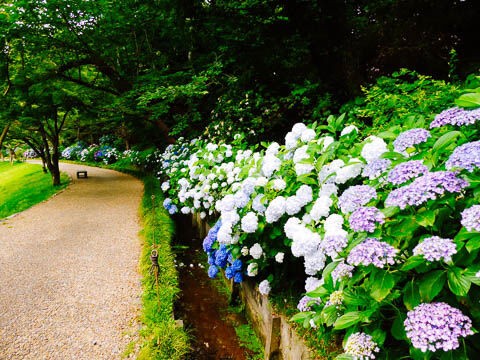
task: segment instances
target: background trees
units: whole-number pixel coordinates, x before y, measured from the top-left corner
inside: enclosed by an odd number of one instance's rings
[[[38,1],[20,0],[7,2],[0,6],[0,76],[2,83],[0,107],[2,131],[15,120],[18,128],[24,122],[19,119],[27,111],[28,118],[45,117],[45,112],[35,112],[34,100],[45,104],[46,93],[39,98],[37,89],[53,84],[70,96],[56,96],[52,102],[58,109],[57,117],[68,111],[75,125],[64,127],[67,137],[94,141],[104,132],[117,133],[128,145],[142,143],[161,146],[179,136],[192,136],[219,128],[223,136],[228,136],[229,128],[253,130],[252,138],[274,137],[285,132],[293,122],[321,120],[341,103],[360,94],[360,86],[404,66],[438,78],[453,80],[477,69],[479,58],[475,35],[475,17],[480,7],[477,1],[381,0],[368,1],[266,0],[145,0],[99,1],[87,0],[52,0]],[[53,121],[53,111],[48,111],[49,121]]]

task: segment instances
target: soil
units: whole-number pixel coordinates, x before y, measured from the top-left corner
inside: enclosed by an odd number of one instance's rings
[[[178,254],[177,261],[179,269],[181,294],[176,307],[176,317],[183,319],[185,325],[193,337],[192,346],[192,353],[186,358],[193,360],[225,360],[229,359],[236,360],[246,360],[246,349],[241,347],[235,332],[234,325],[245,324],[246,320],[242,315],[228,313],[229,301],[225,294],[221,294],[207,274],[207,269],[198,265],[201,258],[201,248],[202,240],[194,237],[189,219],[185,217],[176,219],[177,233],[177,244],[188,246],[188,249]],[[213,281],[223,281],[219,279]]]

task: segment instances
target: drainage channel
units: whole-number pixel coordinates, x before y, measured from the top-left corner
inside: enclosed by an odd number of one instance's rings
[[[201,250],[202,240],[195,237],[191,225],[191,220],[187,217],[179,217],[175,219],[177,235],[176,245],[189,246],[177,254],[177,260],[180,282],[181,293],[176,305],[175,313],[177,318],[181,318],[192,337],[192,351],[186,359],[199,360],[241,360],[248,359],[248,350],[241,347],[236,334],[234,326],[246,323],[245,318],[241,315],[228,312],[228,300],[226,295],[221,293],[208,277],[206,269],[199,264],[203,250]]]

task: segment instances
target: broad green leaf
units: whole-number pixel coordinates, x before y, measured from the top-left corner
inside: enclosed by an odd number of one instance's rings
[[[420,304],[421,301],[418,287],[415,283],[413,279],[412,281],[408,282],[404,288],[404,292],[403,301],[405,305],[408,310],[412,310],[415,307]]]
[[[335,360],[355,360],[355,359],[352,355],[344,354],[346,353],[342,354],[341,354],[336,357],[335,356]]]
[[[467,243],[466,246],[466,248],[468,252],[471,252],[480,248],[480,234],[477,233],[473,235]]]
[[[296,314],[290,318],[290,321],[297,322],[302,322],[306,319],[311,317],[311,316],[315,314],[315,312],[309,311],[307,312],[301,312]]]
[[[344,329],[356,324],[361,321],[362,321],[362,312],[357,311],[353,311],[345,314],[340,317],[335,321],[334,325],[334,329],[337,330]]]
[[[415,214],[415,219],[421,226],[426,227],[430,227],[434,225],[436,216],[436,212],[432,210],[426,210],[426,211],[419,213]]]
[[[419,288],[421,299],[426,302],[430,302],[440,293],[444,286],[446,280],[445,271],[441,270],[436,270],[430,272],[424,276],[422,278],[419,283]]]
[[[401,209],[397,206],[390,206],[392,207],[387,207],[381,210],[381,211],[387,219],[393,216],[399,212],[400,210]]]
[[[463,269],[456,267],[450,267],[447,273],[449,289],[456,295],[461,296],[465,296],[467,295],[471,285],[471,283],[463,274]]]
[[[432,149],[434,153],[440,153],[451,144],[460,136],[462,135],[461,132],[457,131],[451,131],[441,136],[434,144]]]
[[[307,293],[306,295],[313,298],[320,297],[322,297],[328,294],[329,293],[328,290],[323,287],[320,287],[316,289]]]
[[[464,108],[470,108],[479,107],[480,105],[480,93],[469,93],[461,95],[458,99],[455,100],[456,105],[457,105]]]
[[[317,179],[316,179],[309,174],[305,174],[297,177],[297,180],[302,183],[304,184],[313,185],[317,185],[318,183]]]
[[[412,269],[420,265],[421,264],[425,263],[425,260],[423,256],[421,255],[414,255],[416,256],[412,256],[407,259],[401,268],[402,271],[407,271]]]
[[[338,317],[338,312],[335,306],[331,305],[333,306],[328,306],[322,310],[321,314],[324,324],[329,327],[333,325],[337,319]]]
[[[398,340],[406,340],[406,333],[404,325],[404,322],[405,318],[399,315],[395,319],[393,323],[391,328],[391,332],[394,338]]]
[[[370,283],[371,289],[370,293],[371,297],[375,299],[376,301],[381,302],[390,292],[395,285],[395,279],[393,275],[385,271],[378,271],[374,276]]]

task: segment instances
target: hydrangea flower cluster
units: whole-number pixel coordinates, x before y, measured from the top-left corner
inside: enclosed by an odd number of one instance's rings
[[[341,261],[332,272],[331,275],[334,282],[347,278],[351,278],[352,277],[352,273],[354,269],[354,266],[346,264],[344,261]]]
[[[461,224],[469,231],[475,231],[480,232],[480,205],[474,205],[469,208],[465,209],[461,214],[462,218],[461,220]]]
[[[405,151],[409,148],[411,148],[419,144],[426,142],[431,136],[430,131],[420,128],[416,128],[414,129],[408,130],[400,134],[393,143],[394,151],[401,153],[406,153]]]
[[[471,125],[480,119],[480,109],[470,110],[465,110],[461,108],[455,107],[443,111],[439,114],[435,116],[434,120],[431,122],[430,127],[431,129],[448,125],[457,125],[455,126]]]
[[[430,351],[434,352],[439,350],[448,351],[455,349],[459,347],[459,338],[468,336],[473,334],[471,320],[459,310],[443,302],[438,302],[429,304],[425,303],[419,305],[407,313],[407,317],[404,323],[407,336],[410,340],[415,348],[419,349],[423,352]]]
[[[452,260],[451,257],[457,253],[456,244],[450,239],[446,239],[435,236],[425,238],[425,239],[416,246],[413,250],[413,255],[422,255],[426,260],[431,262],[436,261],[441,261],[448,262]]]
[[[480,167],[480,141],[475,141],[464,144],[456,148],[450,156],[446,163],[447,170],[458,169],[465,169],[471,172]]]
[[[419,176],[428,173],[428,168],[424,165],[422,161],[418,160],[412,160],[407,162],[401,163],[395,166],[388,174],[387,181],[395,185],[399,185]]]
[[[457,193],[469,185],[467,181],[457,177],[457,174],[453,172],[443,171],[439,171],[435,172],[430,172],[415,180],[410,184],[394,190],[390,193],[385,201],[385,206],[397,206],[404,210],[408,206],[418,206],[430,200],[434,200],[440,195],[442,195],[446,192]]]
[[[366,177],[372,180],[379,178],[382,174],[384,174],[391,164],[391,160],[387,159],[383,159],[379,158],[381,159],[376,159],[370,162],[364,167],[362,172],[362,176]]]
[[[345,344],[344,349],[346,355],[350,355],[354,360],[362,360],[375,359],[375,353],[378,353],[380,350],[378,346],[374,340],[373,340],[372,336],[364,333],[357,332],[350,335]]]
[[[271,289],[271,288],[270,284],[268,280],[263,280],[263,281],[259,283],[259,292],[263,295],[267,295],[270,293]]]
[[[298,303],[297,308],[298,310],[302,312],[311,311],[313,305],[320,305],[321,303],[321,299],[319,298],[314,298],[307,296],[303,296]]]
[[[348,256],[347,261],[350,264],[356,266],[360,265],[367,266],[371,264],[379,268],[384,268],[387,264],[391,265],[395,264],[395,257],[397,256],[398,250],[389,244],[384,242],[382,242],[375,238],[367,238],[366,240],[353,248]]]
[[[376,189],[368,185],[356,185],[350,187],[346,189],[338,199],[338,204],[342,212],[342,213],[346,214],[352,212],[358,208],[362,206],[367,204],[371,200],[377,197]]]
[[[383,213],[379,211],[376,207],[360,207],[351,214],[349,218],[349,222],[351,229],[357,232],[363,231],[371,233],[375,231],[376,224],[383,224],[385,221],[385,217]]]

